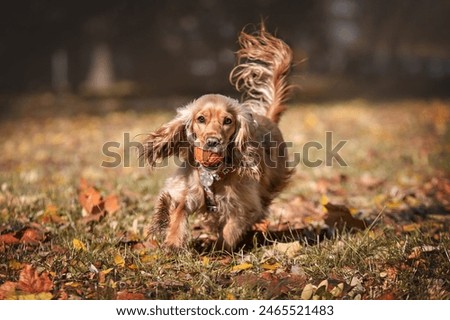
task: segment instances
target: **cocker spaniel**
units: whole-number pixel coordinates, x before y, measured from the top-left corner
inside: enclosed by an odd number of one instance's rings
[[[258,31],[252,34],[242,31],[239,38],[240,48],[237,53],[238,63],[230,75],[230,81],[243,96],[241,102],[219,94],[207,94],[178,109],[176,117],[149,135],[139,156],[145,158],[152,167],[165,158],[172,156],[178,157],[182,162],[172,177],[168,179],[156,203],[150,229],[150,236],[161,236],[165,246],[176,249],[184,247],[189,237],[188,216],[195,213],[204,214],[210,227],[216,232],[219,246],[227,250],[233,250],[246,233],[253,225],[266,217],[268,213],[268,208],[272,201],[286,185],[292,172],[288,165],[286,146],[277,124],[286,108],[284,103],[291,88],[286,78],[292,64],[292,51],[286,43],[268,33],[263,24]]]

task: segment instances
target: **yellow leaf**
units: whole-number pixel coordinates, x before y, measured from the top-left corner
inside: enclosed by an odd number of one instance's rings
[[[79,240],[75,238],[74,238],[72,242],[74,248],[79,251],[86,251],[86,245],[85,247],[84,243]]]
[[[82,284],[78,282],[68,282],[63,285],[74,288],[80,287]]]
[[[420,226],[418,225],[420,224],[413,223],[412,224],[404,225],[402,228],[404,232],[412,232],[418,230]]]
[[[114,289],[117,287],[117,282],[114,281],[110,279],[109,284],[110,287]]]
[[[22,263],[18,262],[20,261],[15,260],[11,260],[10,262],[9,260],[9,267],[13,270],[21,270],[22,268]]]
[[[391,209],[399,209],[403,207],[404,205],[401,201],[397,200],[393,200],[389,202],[388,202],[386,206]]]
[[[142,255],[140,258],[141,262],[144,263],[152,263],[156,261],[158,257],[156,254],[152,254],[154,255]]]
[[[261,264],[261,268],[265,269],[266,270],[275,270],[281,267],[281,264],[277,262],[272,264],[266,263]]]
[[[231,271],[234,272],[236,272],[252,268],[254,266],[250,263],[243,263],[232,267]]]
[[[101,274],[106,275],[110,273],[114,268],[110,268],[100,271]]]
[[[53,296],[52,295],[51,293],[47,292],[40,292],[42,293],[28,294],[19,294],[14,296],[8,297],[9,299],[14,300],[51,300]]]
[[[123,257],[119,255],[117,255],[114,257],[114,261],[116,265],[120,267],[124,267],[125,265],[125,261]]]
[[[205,267],[209,265],[210,261],[210,260],[207,256],[203,256],[202,261],[203,266],[205,266]]]
[[[127,267],[131,270],[137,270],[138,268],[136,264],[132,264]]]
[[[329,203],[329,201],[328,197],[324,194],[322,194],[320,202],[321,202],[323,212],[325,213],[328,212],[327,208],[324,206]]]
[[[226,295],[226,300],[236,300],[236,298],[233,294],[229,293]]]

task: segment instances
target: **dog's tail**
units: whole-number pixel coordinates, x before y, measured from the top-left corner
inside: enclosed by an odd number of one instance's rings
[[[244,103],[250,105],[255,112],[264,115],[276,123],[278,123],[281,115],[286,109],[284,103],[292,87],[287,83],[287,76],[290,70],[292,61],[292,51],[286,43],[279,39],[273,36],[265,30],[264,24],[261,24],[260,30],[254,34],[249,34],[242,31],[239,37],[240,49],[237,53],[238,64],[231,72],[230,77],[230,81],[239,92],[243,92]]]

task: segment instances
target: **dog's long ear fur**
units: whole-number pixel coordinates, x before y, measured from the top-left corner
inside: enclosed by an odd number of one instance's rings
[[[232,149],[233,147],[233,163],[237,170],[238,174],[242,176],[248,176],[258,180],[260,176],[259,161],[260,161],[258,151],[259,145],[254,139],[254,133],[256,124],[250,112],[246,112],[241,109],[237,115],[238,127],[233,139]]]
[[[177,109],[177,115],[174,119],[163,125],[155,131],[149,134],[147,138],[144,141],[144,146],[140,151],[139,157],[147,160],[150,166],[155,166],[160,161],[173,155],[185,159],[187,158],[189,149],[189,138],[191,135],[191,127],[192,123],[191,114],[191,105]]]

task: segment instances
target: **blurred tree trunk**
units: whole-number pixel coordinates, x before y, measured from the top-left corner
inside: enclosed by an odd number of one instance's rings
[[[91,60],[89,69],[86,81],[84,85],[85,89],[90,92],[102,93],[110,89],[112,85],[114,80],[114,76],[111,51],[109,47],[106,43],[98,42],[100,43],[95,44],[91,54]]]

